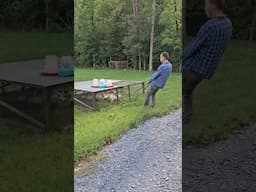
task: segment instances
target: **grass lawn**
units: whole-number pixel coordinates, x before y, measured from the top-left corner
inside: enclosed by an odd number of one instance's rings
[[[55,33],[33,32],[0,32],[0,63],[14,61],[27,60],[32,59],[43,58],[45,55],[54,54],[58,55],[73,54],[73,33]]]
[[[183,140],[184,144],[198,143],[200,144],[213,142],[217,140],[226,138],[232,130],[243,127],[248,124],[256,121],[255,105],[256,93],[255,85],[256,79],[255,70],[256,72],[256,43],[252,43],[239,41],[233,41],[220,64],[215,77],[209,81],[205,80],[196,89],[194,97],[195,101],[195,115],[190,125],[183,127]]]
[[[160,116],[168,113],[174,109],[181,106],[181,75],[173,73],[164,89],[158,92],[157,99],[157,106],[153,109],[150,107],[144,109],[143,103],[144,99],[142,94],[135,98],[130,102],[123,98],[122,102],[119,104],[110,105],[100,108],[100,110],[96,112],[87,111],[79,107],[75,107],[75,131],[74,144],[75,142],[74,156],[76,163],[80,160],[85,159],[90,155],[94,153],[104,145],[114,140],[119,136],[130,128],[138,126],[142,121],[153,116]],[[147,81],[152,73],[150,72],[127,71],[117,70],[103,70],[81,69],[76,69],[75,76],[75,81],[90,80],[94,78],[125,79],[123,80],[138,80]]]
[[[39,129],[26,123],[15,115],[1,108],[0,109],[0,144],[0,176],[1,180],[0,191],[3,192],[13,191],[28,192],[32,192],[36,191],[40,192],[51,191],[60,191],[67,192],[73,190],[73,176],[72,176],[74,160],[72,155],[73,151],[73,135],[68,132],[64,131],[61,133],[56,132],[44,133],[40,132]],[[62,120],[59,117],[58,123]]]

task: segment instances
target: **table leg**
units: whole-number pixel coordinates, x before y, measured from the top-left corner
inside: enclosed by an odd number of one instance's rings
[[[92,93],[93,97],[93,107],[95,111],[96,109],[96,93]]]
[[[10,84],[4,81],[1,81],[1,87],[3,96],[5,93],[5,87],[6,87]]]
[[[119,102],[119,95],[118,88],[116,88],[116,92],[117,102]]]
[[[50,106],[50,92],[48,88],[44,88],[44,110],[45,122],[45,126],[47,130],[51,129],[51,118],[50,111],[51,113]]]
[[[13,106],[1,100],[0,101],[0,106],[2,106],[11,111],[15,113],[21,117],[40,127],[40,128],[44,128],[45,126],[45,124],[39,121],[27,114],[17,109]]]
[[[1,84],[2,93],[5,94],[5,92],[4,83],[2,81]]]
[[[129,101],[131,101],[131,94],[130,85],[128,85],[128,89]]]

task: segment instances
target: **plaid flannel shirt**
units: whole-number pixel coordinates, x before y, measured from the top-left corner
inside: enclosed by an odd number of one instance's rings
[[[220,60],[223,55],[226,48],[231,38],[232,32],[232,24],[230,20],[225,16],[213,18],[207,21],[200,29],[197,35],[193,40],[183,52],[182,56],[182,60],[184,68],[188,69],[202,76],[203,78],[210,79],[214,73]]]

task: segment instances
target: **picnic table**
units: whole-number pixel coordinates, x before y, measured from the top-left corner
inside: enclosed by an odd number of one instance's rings
[[[38,126],[42,128],[50,128],[52,122],[51,115],[51,108],[50,99],[51,93],[54,89],[58,89],[63,88],[69,86],[73,86],[73,77],[48,76],[41,75],[41,71],[42,71],[44,60],[33,60],[35,61],[22,62],[14,63],[0,64],[0,88],[2,89],[2,93],[4,96],[6,87],[12,84],[16,84],[24,86],[39,88],[43,90],[44,112],[44,122],[38,120],[31,115],[30,115],[21,110],[23,109],[18,109],[11,104],[4,101],[3,97],[0,97],[0,105],[15,113],[25,119]],[[41,111],[41,108],[37,110]]]
[[[93,81],[87,81],[75,82],[74,87],[75,94],[74,99],[74,101],[83,106],[92,110],[96,110],[96,95],[101,92],[105,92],[111,90],[115,90],[116,94],[116,101],[119,102],[119,89],[127,87],[128,88],[128,92],[129,100],[131,100],[131,86],[141,84],[142,86],[143,95],[145,92],[145,83],[142,81],[138,81],[120,80],[111,80],[113,84],[113,87],[99,88],[92,87],[92,85]],[[92,95],[92,105],[87,104],[77,97],[77,92],[81,92],[88,93]]]

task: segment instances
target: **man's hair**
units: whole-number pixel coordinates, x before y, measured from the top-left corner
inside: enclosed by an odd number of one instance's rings
[[[167,60],[169,60],[169,56],[168,52],[162,52],[161,55]]]
[[[208,0],[215,5],[216,5],[217,8],[221,10],[224,10],[225,4],[225,0]]]

